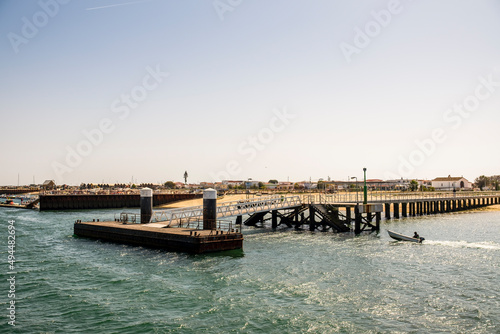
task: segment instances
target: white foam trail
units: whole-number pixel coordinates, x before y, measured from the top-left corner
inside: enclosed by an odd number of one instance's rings
[[[481,249],[500,250],[500,245],[494,242],[490,241],[473,243],[465,241],[451,241],[431,240],[425,240],[424,242],[425,244],[440,245],[456,248],[474,248]]]

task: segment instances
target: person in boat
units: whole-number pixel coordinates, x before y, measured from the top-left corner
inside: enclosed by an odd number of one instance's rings
[[[414,234],[413,238],[418,239],[420,239],[420,237],[418,233],[416,232],[414,232]]]

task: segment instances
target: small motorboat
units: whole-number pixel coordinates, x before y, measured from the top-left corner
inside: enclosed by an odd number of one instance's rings
[[[401,234],[388,230],[387,231],[390,237],[396,240],[401,241],[407,241],[419,243],[422,243],[423,240],[426,240],[422,237],[418,238],[415,238]]]

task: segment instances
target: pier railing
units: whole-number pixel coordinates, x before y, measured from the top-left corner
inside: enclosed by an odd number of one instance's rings
[[[229,220],[217,220],[216,223],[216,229],[212,231],[215,235],[216,231],[236,232],[239,232],[239,229],[235,226],[236,224]],[[180,221],[175,227],[183,228],[196,229],[203,229],[203,221],[200,219],[190,219],[186,221]]]
[[[496,191],[488,192],[408,192],[392,192],[383,191],[379,192],[367,192],[367,199],[369,203],[382,203],[422,201],[458,199],[496,197],[500,196],[500,192]],[[345,203],[363,203],[363,193],[361,192],[356,193],[346,192],[347,193],[325,194],[302,195],[302,199],[305,204],[316,203],[322,204]]]
[[[363,202],[363,193],[347,193],[325,194],[309,194],[297,196],[283,196],[277,195],[255,199],[224,202],[217,205],[217,218],[223,218],[290,208],[294,208],[308,204],[354,204]],[[367,197],[369,203],[387,203],[410,202],[440,200],[484,198],[493,197],[500,197],[500,192],[394,192],[384,192],[368,192]],[[201,219],[203,216],[203,205],[183,208],[162,210],[154,210],[151,218],[151,222],[162,222],[167,227],[179,226],[183,227],[196,225],[199,229]],[[139,223],[141,220],[140,214],[132,213],[121,213],[119,218],[114,219],[123,222]]]
[[[257,199],[243,200],[238,201],[224,202],[217,205],[217,217],[221,218],[261,212],[296,207],[302,205],[302,200],[300,196],[271,196]],[[153,212],[152,221],[155,222],[166,222],[170,224],[175,221],[187,221],[194,218],[199,218],[203,217],[203,206],[193,206],[193,207],[165,210],[157,210]]]

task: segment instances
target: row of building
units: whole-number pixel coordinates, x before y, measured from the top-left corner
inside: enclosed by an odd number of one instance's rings
[[[319,181],[315,182],[311,181],[291,182],[264,182],[252,180],[224,180],[221,182],[202,182],[199,184],[185,184],[180,182],[176,183],[177,188],[190,188],[194,189],[201,188],[230,189],[245,189],[260,188],[282,190],[304,189],[308,190],[315,189],[339,191],[355,188],[361,186],[362,180],[354,181],[355,180],[345,181]],[[431,180],[414,180],[418,183],[419,189],[424,188],[438,190],[473,190],[474,184],[462,176],[453,178],[450,174],[448,177],[438,177]],[[405,190],[410,189],[412,179],[387,180],[375,179],[369,179],[366,184],[370,189],[387,190]]]
[[[307,190],[343,191],[358,188],[362,186],[363,180],[335,181],[326,181],[320,180],[316,182],[312,181],[288,182],[279,182],[277,181],[265,182],[249,179],[247,180],[224,180],[221,182],[201,182],[198,184],[187,184],[180,182],[170,183],[171,188],[174,184],[176,189],[189,189],[194,190],[199,189],[214,188],[218,190],[247,189],[264,189],[282,191]],[[431,180],[414,180],[418,183],[419,189],[440,190],[450,191],[451,190],[473,190],[475,185],[463,177],[453,177],[449,175],[448,177],[438,177]],[[411,189],[412,179],[387,180],[375,179],[368,179],[367,186],[372,190],[404,190]],[[149,184],[131,185],[117,184],[93,185],[89,188],[111,189],[115,188],[131,188],[139,189],[143,187],[148,187],[158,190],[165,189],[166,185],[147,183]],[[53,180],[46,180],[38,189],[47,191],[50,190],[72,188],[66,185],[62,186],[57,186]]]

